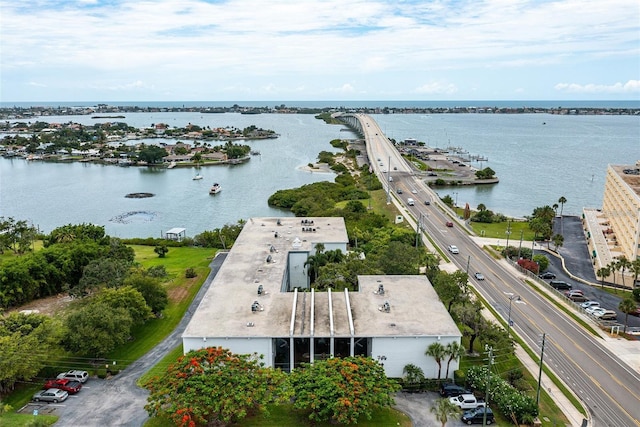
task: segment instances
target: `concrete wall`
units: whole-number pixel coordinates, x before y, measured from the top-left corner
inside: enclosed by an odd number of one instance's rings
[[[386,374],[390,377],[399,378],[403,376],[403,368],[408,364],[413,364],[421,368],[426,378],[438,378],[438,366],[434,359],[424,355],[430,344],[439,340],[435,337],[375,337],[372,340],[372,348],[371,357],[375,360],[379,360],[379,356],[383,356],[387,359],[383,361]],[[439,341],[444,347],[451,342],[457,341],[460,344],[460,337],[442,337]],[[453,372],[458,369],[458,362],[452,361],[449,371],[449,378],[453,378]],[[446,368],[446,361],[442,361],[442,367],[441,378],[445,378]]]

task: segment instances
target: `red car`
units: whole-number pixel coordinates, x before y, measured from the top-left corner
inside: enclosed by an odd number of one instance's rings
[[[67,379],[50,379],[45,382],[43,388],[46,389],[55,388],[66,391],[70,394],[74,394],[78,392],[82,388],[82,384],[78,381],[71,380]]]
[[[449,227],[453,227],[453,222],[448,221],[447,223],[446,221],[446,226]]]

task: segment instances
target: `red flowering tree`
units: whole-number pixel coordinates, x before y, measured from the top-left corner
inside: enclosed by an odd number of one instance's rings
[[[310,411],[309,419],[316,422],[329,421],[345,424],[357,423],[359,418],[363,416],[370,420],[374,407],[389,406],[394,403],[391,394],[399,389],[398,383],[386,377],[383,366],[370,358],[358,357],[349,357],[316,361],[313,365],[305,364],[300,368],[293,371],[290,375],[290,380],[295,396],[294,408]]]
[[[153,378],[145,385],[151,392],[145,408],[151,416],[162,416],[170,418],[177,426],[188,427],[211,425],[221,426],[233,424],[248,416],[264,411],[266,403],[277,402],[289,398],[286,375],[282,371],[264,367],[256,355],[237,355],[220,347],[211,347],[187,353],[170,366],[164,374]]]
[[[538,274],[540,268],[538,264],[535,262],[528,259],[518,259],[517,263],[519,266],[535,274]]]

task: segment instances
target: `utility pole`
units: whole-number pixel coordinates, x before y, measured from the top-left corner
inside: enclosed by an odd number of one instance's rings
[[[486,427],[487,423],[487,409],[489,406],[490,377],[491,371],[491,367],[493,363],[493,349],[491,345],[485,348],[488,349],[488,363],[486,379],[485,403],[483,418],[483,427]]]
[[[539,368],[538,383],[536,397],[536,405],[539,412],[539,400],[540,396],[541,378],[542,373],[543,363],[544,350],[546,333],[543,333],[542,337],[541,350],[540,363]]]
[[[521,230],[520,243],[519,242],[518,255],[518,260],[520,259],[521,253],[522,244],[523,236],[523,230]]]
[[[511,222],[509,219],[508,224],[507,230],[506,232],[507,236],[507,240],[505,249],[508,250],[509,244],[509,239],[511,231]]]
[[[415,247],[417,248],[419,244],[421,232],[422,213],[421,212],[417,223],[416,238],[415,243]]]

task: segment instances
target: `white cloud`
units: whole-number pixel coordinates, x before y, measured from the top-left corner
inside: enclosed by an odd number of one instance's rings
[[[342,87],[342,94],[370,93],[406,95],[418,93],[465,94],[463,82],[483,92],[482,82],[493,80],[501,84],[486,89],[487,93],[511,95],[518,87],[531,94],[535,82],[554,74],[557,82],[578,77],[584,81],[617,81],[637,70],[640,53],[637,26],[640,15],[636,0],[559,0],[544,2],[522,0],[462,1],[452,0],[426,1],[358,0],[307,0],[300,2],[285,0],[227,0],[219,3],[202,0],[113,1],[109,0],[77,0],[73,3],[40,1],[37,7],[26,7],[20,2],[5,2],[0,20],[3,41],[0,73],[2,87],[18,87],[30,81],[46,81],[53,92],[58,81],[60,94],[70,87],[103,87],[102,81],[135,82],[142,76],[147,90],[161,87],[174,93],[199,93],[205,97],[213,93],[233,93],[229,88],[237,88],[239,95],[298,93],[301,87],[309,96],[341,87],[343,81],[356,81],[359,91]],[[441,83],[422,84],[425,74],[435,81],[456,81],[458,86]],[[615,59],[616,67],[588,66],[593,63],[602,64]],[[126,84],[115,83],[119,90],[127,90]],[[141,86],[131,85],[129,91],[141,90]]]
[[[609,94],[640,93],[640,80],[630,80],[623,84],[619,82],[611,85],[595,84],[589,84],[583,85],[575,83],[559,83],[553,87],[558,91],[569,93],[575,93],[596,94],[600,93]]]
[[[44,84],[32,81],[31,81],[27,83],[29,86],[40,87],[46,87],[46,85]]]

